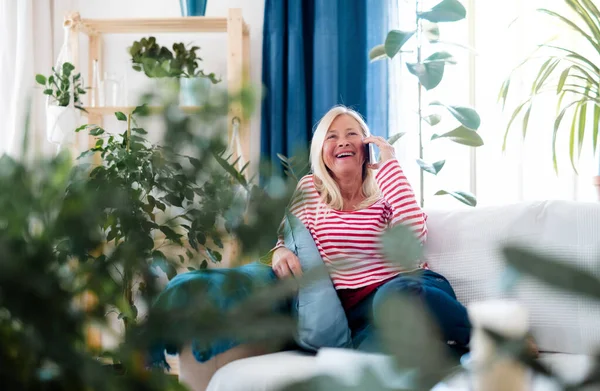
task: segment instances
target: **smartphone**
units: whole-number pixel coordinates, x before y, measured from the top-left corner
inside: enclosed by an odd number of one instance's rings
[[[375,154],[375,149],[373,143],[369,143],[365,145],[365,151],[368,161],[368,163],[373,164],[377,163],[376,157]]]

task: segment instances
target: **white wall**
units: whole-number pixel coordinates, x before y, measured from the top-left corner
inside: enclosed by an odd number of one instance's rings
[[[55,0],[54,15],[54,52],[57,56],[63,41],[62,18],[65,13],[71,10],[78,11],[82,18],[120,18],[153,17],[181,17],[179,0]],[[241,8],[245,22],[249,25],[251,32],[251,83],[257,88],[261,87],[262,49],[262,34],[264,14],[264,0],[208,0],[206,16],[226,17],[228,8]],[[127,105],[136,104],[136,96],[147,87],[150,82],[144,75],[131,70],[127,49],[134,40],[138,40],[145,35],[133,34],[120,34],[118,35],[106,35],[104,45],[104,71],[113,73],[120,77],[126,76],[127,92]],[[223,87],[225,87],[227,74],[226,59],[227,35],[222,33],[181,34],[154,34],[161,45],[168,46],[175,42],[193,43],[201,47],[199,53],[206,71],[218,73],[224,80]],[[250,122],[251,134],[250,159],[255,164],[258,160],[260,149],[260,106],[258,106]],[[80,58],[83,77],[87,80],[87,47],[84,34],[80,41]],[[107,116],[104,123],[108,130],[117,126],[117,122]]]

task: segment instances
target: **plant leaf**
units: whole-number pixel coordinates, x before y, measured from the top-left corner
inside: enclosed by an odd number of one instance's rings
[[[435,23],[444,22],[452,22],[461,20],[466,17],[466,10],[464,6],[457,0],[444,0],[429,10],[430,11],[423,12],[418,15],[419,18],[425,19]]]
[[[391,145],[392,145],[395,143],[402,137],[407,133],[404,132],[400,132],[388,138],[387,142]]]
[[[583,101],[579,101],[575,107],[575,111],[574,111],[570,130],[569,143],[569,154],[570,160],[573,170],[577,173],[576,167],[574,149],[575,151],[575,134],[578,117],[578,112],[580,111],[581,107]]]
[[[564,87],[564,85],[571,69],[573,68],[571,67],[567,67],[569,68],[564,69],[560,76],[559,81],[557,85],[557,94],[561,92]]]
[[[563,118],[568,109],[572,106],[578,103],[578,101],[573,101],[565,107],[562,110],[556,118],[554,124],[552,143],[552,151],[553,165],[556,174],[558,171],[556,149],[557,133]]]
[[[146,103],[142,105],[138,106],[133,110],[132,115],[143,115],[141,116],[148,115],[150,112],[150,110]]]
[[[447,354],[448,350],[444,343],[438,327],[431,315],[417,298],[413,295],[390,295],[381,302],[381,308],[375,311],[375,324],[380,336],[382,345],[394,358],[394,363],[400,368],[418,368],[419,375],[414,377],[406,389],[421,390],[432,390],[448,373],[453,364]],[[374,390],[381,391],[389,388],[381,386],[377,387],[372,384],[351,389],[358,390]],[[318,390],[350,390],[349,387],[322,387]],[[316,390],[316,388],[305,387],[300,390]]]
[[[579,114],[579,120],[578,143],[578,161],[581,156],[582,148],[585,135],[585,130],[587,114],[587,103],[584,101],[581,107]]]
[[[431,140],[435,140],[441,138],[449,138],[450,140],[459,144],[475,147],[478,147],[484,145],[484,143],[482,139],[476,131],[470,129],[463,126],[459,126],[459,127],[449,132],[445,133],[441,135],[434,134],[431,138]]]
[[[451,64],[456,64],[456,60],[455,59],[450,53],[444,51],[440,51],[432,54],[426,58],[423,62],[424,63],[437,62],[443,62]]]
[[[192,165],[195,169],[200,169],[202,165],[201,164],[200,160],[196,159],[197,158],[189,157],[188,155],[188,159]]]
[[[393,58],[401,49],[404,44],[413,36],[415,32],[411,31],[390,30],[387,35],[384,46],[385,52],[389,58]]]
[[[598,134],[600,125],[600,103],[595,103],[594,105],[593,124],[592,128],[593,132],[592,138],[593,146],[593,152],[594,156],[596,154],[598,138]]]
[[[592,298],[600,301],[600,279],[584,271],[577,269],[572,266],[553,257],[538,254],[528,249],[511,246],[507,246],[502,250],[508,265],[520,272],[531,276],[560,289]]]
[[[47,81],[46,77],[44,75],[38,74],[35,77],[35,79],[38,84],[45,85]]]
[[[440,190],[434,194],[437,195],[450,195],[459,201],[469,206],[474,207],[477,205],[477,201],[476,197],[472,194],[468,192],[462,191],[452,191]]]
[[[173,265],[171,265],[164,254],[160,250],[156,250],[152,252],[152,256],[153,260],[152,265],[162,270],[167,276],[169,280],[170,280],[177,275],[177,272]]]
[[[561,15],[553,11],[546,9],[537,9],[538,13],[539,12],[545,13],[559,20],[576,31],[584,37],[594,48],[597,53],[600,53],[600,42],[597,41],[582,29],[576,23]]]
[[[369,58],[371,62],[372,62],[388,58],[385,49],[385,45],[381,44],[372,48],[369,53]]]
[[[446,105],[438,101],[434,101],[430,103],[430,106],[440,106],[444,107],[464,126],[472,130],[476,130],[480,127],[481,121],[479,114],[473,109],[468,107],[460,106],[454,106]]]
[[[220,263],[222,259],[222,257],[221,253],[207,248],[206,251],[208,255],[214,263]]]
[[[444,71],[445,63],[441,61],[437,61],[435,62],[430,62],[421,64],[419,63],[406,63],[409,72],[418,77],[420,83],[428,90],[435,88],[441,81],[443,77]]]
[[[141,128],[132,128],[131,130],[134,132],[144,135],[146,135],[148,133],[145,129]]]
[[[382,236],[381,241],[383,245],[383,250],[387,260],[394,262],[408,269],[415,268],[423,255],[423,248],[421,243],[410,228],[403,224],[398,224],[393,227],[386,230]]]
[[[234,178],[239,182],[242,186],[247,187],[247,181],[245,177],[235,168],[235,165],[230,164],[227,160],[223,159],[219,154],[213,151],[213,155],[219,164]]]
[[[101,128],[100,127],[96,127],[96,128],[91,129],[89,133],[93,136],[98,136],[104,133],[104,130]]]
[[[531,91],[531,95],[538,93],[543,85],[544,82],[556,67],[560,61],[560,59],[556,59],[552,57],[546,60],[539,70],[537,75],[532,84]]]
[[[426,20],[424,20],[423,27],[423,32],[426,38],[429,42],[433,42],[438,41],[440,37],[440,33],[439,26],[435,23],[430,22]]]
[[[165,234],[165,235],[167,239],[172,241],[176,243],[181,243],[181,235],[178,234],[169,227],[164,225],[163,225],[158,228]]]
[[[505,131],[503,143],[502,147],[502,151],[505,151],[509,132],[512,124],[518,115],[525,105],[529,103],[532,99],[533,98],[530,98],[520,104],[513,112],[511,118],[508,123]]]
[[[427,122],[430,126],[434,126],[441,122],[442,117],[438,114],[432,114],[430,115],[422,118],[422,119]]]
[[[523,119],[522,134],[523,139],[525,139],[529,121],[530,116],[532,108],[532,104],[530,103],[528,108],[524,115]]]
[[[417,164],[425,171],[430,173],[434,175],[438,174],[445,164],[445,160],[438,161],[432,164],[427,163],[421,159],[417,159]]]
[[[511,80],[512,79],[508,78],[503,83],[499,92],[498,101],[502,101],[502,110],[504,110],[510,85]]]
[[[115,114],[116,118],[120,121],[127,121],[127,116],[122,112],[115,112]]]

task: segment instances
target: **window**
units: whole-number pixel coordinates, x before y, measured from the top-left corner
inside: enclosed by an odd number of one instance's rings
[[[440,24],[440,40],[464,44],[473,47],[477,53],[452,45],[436,45],[424,52],[425,57],[434,50],[447,50],[455,56],[458,65],[447,65],[443,79],[439,86],[429,92],[423,89],[424,115],[429,114],[428,102],[435,100],[454,105],[467,105],[476,108],[482,120],[479,132],[485,142],[484,146],[474,149],[444,140],[429,142],[431,135],[454,129],[457,123],[446,114],[440,124],[434,127],[423,124],[424,160],[430,163],[446,158],[446,165],[437,177],[424,172],[425,206],[429,208],[461,208],[462,204],[448,196],[432,196],[438,190],[466,190],[476,194],[480,206],[502,204],[530,200],[561,199],[591,201],[596,200],[596,191],[592,183],[592,177],[598,174],[598,159],[593,156],[591,142],[586,139],[578,167],[579,176],[572,171],[567,151],[569,120],[563,124],[567,129],[559,129],[558,154],[559,176],[555,174],[552,164],[551,140],[557,100],[553,93],[538,99],[530,117],[526,141],[521,138],[521,118],[516,120],[509,134],[506,152],[502,152],[504,133],[512,110],[527,94],[530,83],[513,83],[509,101],[505,113],[497,99],[502,82],[516,65],[532,52],[536,45],[548,38],[548,30],[568,37],[568,31],[558,29],[550,20],[533,11],[540,6],[555,9],[565,6],[562,0],[505,0],[492,2],[488,0],[462,0],[468,12],[467,19],[457,23]],[[390,133],[407,132],[396,145],[397,155],[416,193],[419,194],[419,168],[415,161],[418,157],[417,108],[418,98],[416,78],[408,72],[404,63],[415,54],[405,53],[402,63],[397,59],[392,60],[392,101],[396,108]],[[399,25],[402,30],[414,29],[414,1],[399,0]],[[592,137],[588,129],[586,137]]]

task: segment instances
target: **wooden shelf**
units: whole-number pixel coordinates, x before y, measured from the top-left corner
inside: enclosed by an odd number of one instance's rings
[[[106,34],[153,33],[210,32],[227,32],[228,24],[228,18],[224,17],[186,17],[184,18],[163,18],[135,19],[124,18],[122,19],[81,19],[78,24],[79,29],[83,32],[89,35]],[[244,35],[249,33],[248,26],[244,23],[243,25]]]
[[[84,108],[88,113],[83,112],[82,115],[102,115],[100,116],[109,115],[114,115],[115,112],[122,112],[126,114],[130,114],[135,108],[135,106],[127,106],[111,107],[107,106],[103,107],[95,107],[85,106]],[[189,114],[197,112],[201,110],[203,106],[178,106],[182,111]],[[159,113],[164,110],[164,106],[149,106],[150,113]]]
[[[82,18],[77,11],[69,12],[65,15],[63,26],[72,30],[69,39],[73,54],[72,62],[79,70],[79,43],[81,33],[88,36],[87,74],[90,81],[95,71],[100,75],[104,74],[104,50],[106,34],[146,34],[151,35],[157,33],[222,33],[226,36],[227,44],[223,49],[227,56],[226,81],[229,96],[237,96],[248,81],[250,73],[250,28],[244,21],[241,8],[230,8],[225,17],[182,17],[160,18],[124,18],[108,19]],[[244,115],[241,102],[232,99],[228,108],[228,138],[230,142],[234,134],[240,138],[240,152],[236,148],[235,157],[241,157],[241,165],[250,160],[250,122]],[[110,118],[116,112],[131,113],[136,107],[88,107],[86,115],[88,122],[102,126],[104,117]],[[202,107],[179,107],[183,112],[192,114],[202,111]],[[159,113],[165,110],[160,106],[162,102],[156,102],[156,107],[150,107],[151,113]],[[90,101],[94,101],[92,95],[96,98],[95,102],[99,102],[96,88],[90,92]],[[88,145],[94,145],[96,139],[91,135]],[[249,169],[245,174],[250,178],[253,174]],[[234,119],[242,120],[237,123]]]

